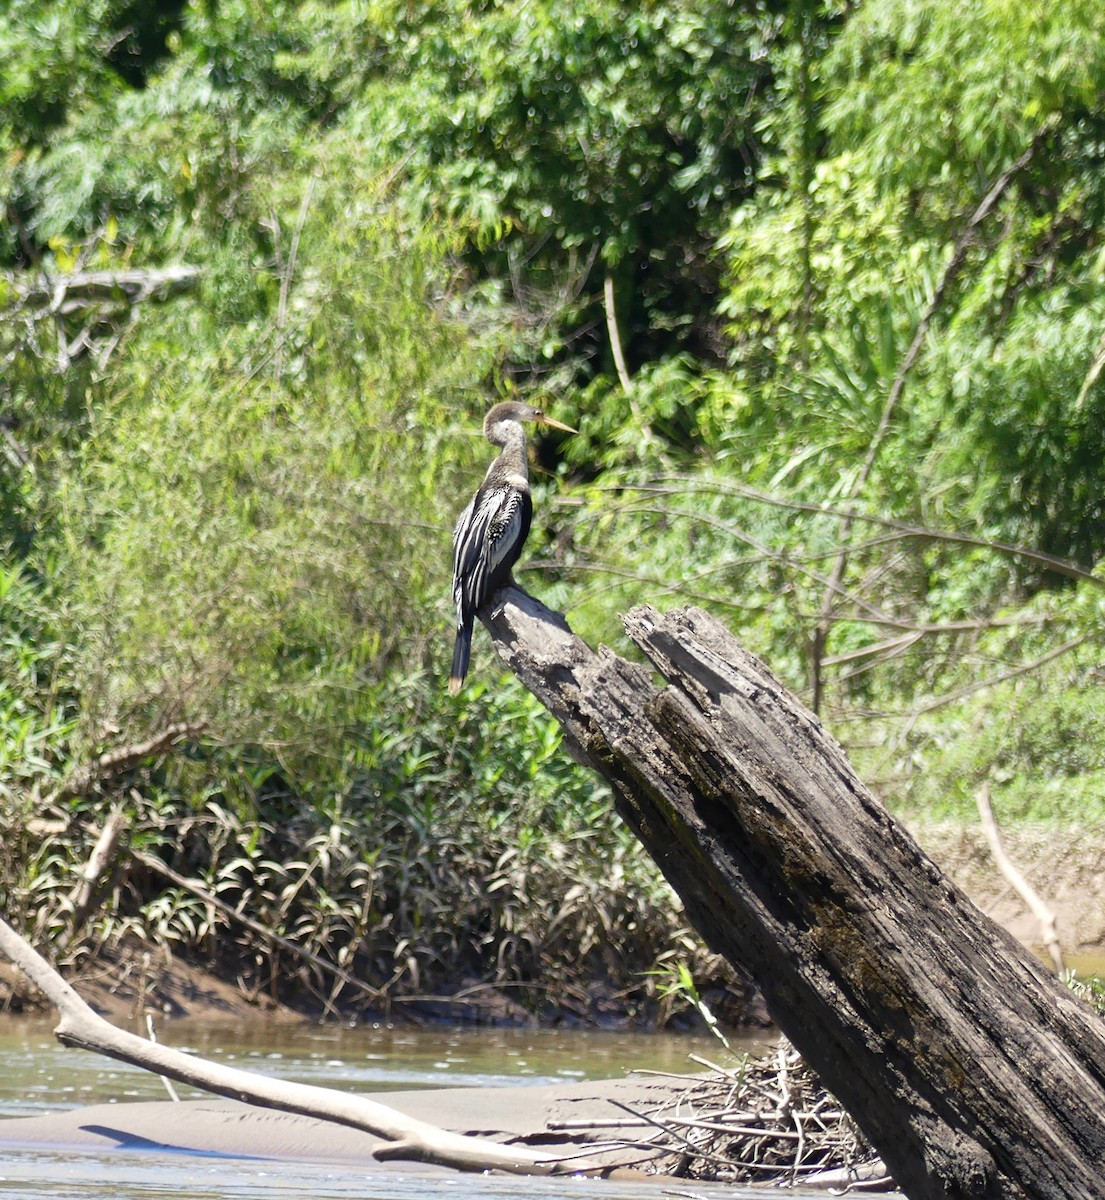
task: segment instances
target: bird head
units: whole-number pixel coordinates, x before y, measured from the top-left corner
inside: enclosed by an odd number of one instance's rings
[[[502,443],[502,435],[496,432],[498,427],[505,423],[521,424],[525,422],[542,425],[575,434],[577,430],[548,416],[540,410],[523,402],[510,401],[497,404],[487,413],[484,424],[485,434],[489,441],[498,444]]]

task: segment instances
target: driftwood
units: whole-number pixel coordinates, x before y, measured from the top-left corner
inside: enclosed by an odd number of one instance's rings
[[[69,984],[11,927],[0,919],[0,951],[19,967],[58,1009],[60,1020],[54,1034],[67,1046],[89,1050],[128,1063],[209,1092],[258,1105],[331,1121],[376,1135],[385,1140],[372,1150],[376,1158],[431,1162],[466,1171],[496,1170],[524,1174],[552,1174],[565,1169],[582,1173],[587,1165],[578,1161],[563,1165],[551,1154],[450,1132],[362,1096],[276,1079],[198,1058],[117,1028],[96,1014]]]
[[[977,909],[857,779],[840,747],[801,704],[711,617],[692,608],[661,616],[648,607],[627,615],[626,630],[668,684],[657,688],[652,671],[604,651],[594,652],[571,633],[564,619],[515,588],[507,588],[484,619],[504,660],[560,721],[572,751],[611,782],[619,810],[682,899],[689,918],[712,948],[755,977],[774,1020],[848,1110],[910,1200],[1100,1198],[1105,1148],[1105,1026],[1021,945]]]

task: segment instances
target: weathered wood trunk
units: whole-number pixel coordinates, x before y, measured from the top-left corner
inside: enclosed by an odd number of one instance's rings
[[[575,753],[611,781],[617,807],[684,902],[689,918],[712,948],[755,977],[773,1017],[863,1129],[911,1200],[1105,1197],[1105,1023],[1068,992],[1034,957],[972,904],[858,780],[841,749],[809,711],[707,614],[690,608],[662,616],[647,607],[626,617],[627,631],[667,683],[657,688],[652,672],[603,650],[596,654],[571,633],[563,619],[516,589],[505,589],[487,623],[503,659],[558,718]]]

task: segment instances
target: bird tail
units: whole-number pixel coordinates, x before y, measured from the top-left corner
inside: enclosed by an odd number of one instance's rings
[[[462,687],[466,676],[469,662],[472,631],[472,623],[470,620],[457,626],[451,672],[448,685],[450,694],[454,695],[458,694]]]

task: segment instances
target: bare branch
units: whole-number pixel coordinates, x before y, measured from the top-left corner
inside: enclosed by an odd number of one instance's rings
[[[977,692],[1032,672],[1091,640],[1091,634],[1085,634],[1071,639],[1041,655],[1036,658],[1003,672],[971,683],[937,698],[921,706],[914,711],[915,716],[923,715],[945,705],[965,698]]]
[[[604,281],[604,303],[607,327],[612,354],[620,383],[624,391],[629,394],[632,387],[632,381],[627,369],[621,342],[616,315],[614,282],[611,274],[607,271]]]
[[[69,901],[72,910],[68,929],[62,941],[63,949],[84,924],[92,910],[97,885],[113,860],[119,842],[126,829],[126,818],[121,805],[116,804],[108,815],[87,862],[81,872],[79,882],[70,894]]]
[[[1105,580],[1075,563],[1041,551],[974,535],[922,526],[854,509],[803,501],[770,493],[742,484],[725,485],[714,483],[705,484],[691,477],[668,476],[680,482],[681,487],[677,489],[660,485],[638,484],[616,487],[617,491],[640,491],[679,495],[697,491],[736,495],[771,506],[837,518],[849,522],[870,524],[899,532],[903,536],[985,549],[1001,555],[1033,563],[1064,577],[1105,589]]]
[[[0,272],[0,278],[10,290],[16,305],[27,306],[34,305],[47,306],[47,311],[64,315],[94,306],[122,302],[131,305],[153,298],[161,299],[190,290],[198,283],[202,273],[200,268],[186,265],[168,267],[114,271],[84,271],[48,276],[43,272]]]
[[[54,1034],[64,1045],[90,1050],[215,1094],[258,1105],[330,1121],[381,1137],[391,1144],[375,1148],[373,1153],[437,1163],[466,1171],[500,1170],[517,1174],[555,1174],[557,1159],[522,1146],[508,1146],[486,1139],[455,1134],[358,1095],[266,1077],[187,1054],[114,1027],[93,1011],[72,987],[7,923],[0,919],[0,949],[59,1009],[60,1020]]]
[[[304,191],[299,210],[289,250],[288,258],[281,275],[278,309],[276,323],[278,330],[282,332],[286,324],[288,298],[295,269],[299,245],[309,209],[318,180],[318,175],[312,174]],[[283,373],[283,345],[282,340],[277,349],[275,369],[278,376]],[[280,230],[277,226],[276,233],[278,238]]]
[[[1095,349],[1091,363],[1079,392],[1075,406],[1076,410],[1081,409],[1089,392],[1096,382],[1102,370],[1105,366],[1105,332],[1103,332]]]
[[[87,794],[94,786],[131,769],[147,759],[163,753],[185,741],[196,739],[206,728],[206,722],[179,722],[167,726],[143,742],[116,748],[103,754],[87,766],[77,769],[47,800],[48,804]]]
[[[1058,936],[1055,913],[1043,900],[1005,852],[991,805],[989,783],[985,782],[976,794],[976,802],[982,827],[990,847],[996,865],[1001,873],[1015,889],[1040,923],[1043,941],[1048,950],[1057,973],[1061,975],[1066,970]]]
[[[667,517],[680,517],[718,529],[752,547],[763,557],[780,563],[820,584],[833,589],[834,595],[855,605],[858,610],[867,612],[871,618],[884,623],[892,623],[888,617],[871,604],[841,587],[839,581],[835,584],[827,577],[786,552],[772,549],[755,537],[738,527],[714,517],[693,510],[651,508],[640,504],[633,509],[638,512],[653,513]]]

